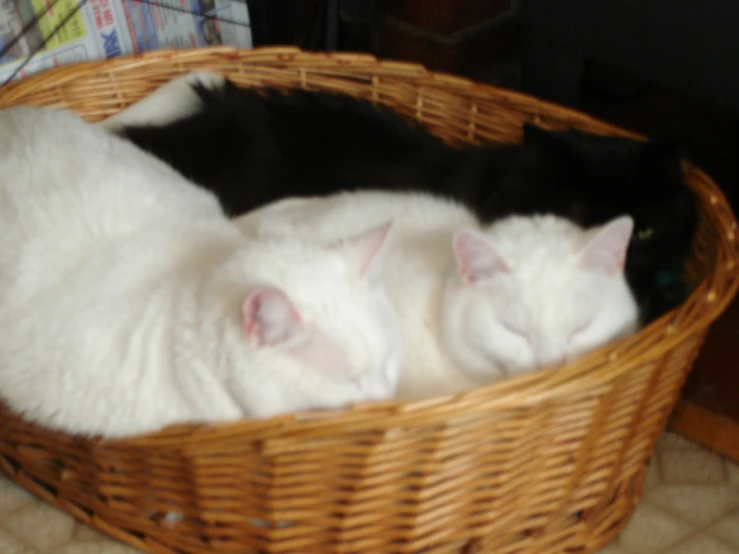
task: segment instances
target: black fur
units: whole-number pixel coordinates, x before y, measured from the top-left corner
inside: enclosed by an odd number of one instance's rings
[[[229,215],[236,216],[273,201],[291,196],[325,195],[340,191],[369,189],[426,191],[463,201],[487,223],[508,214],[553,213],[566,216],[588,228],[627,213],[635,218],[636,228],[627,260],[626,275],[641,307],[644,321],[655,319],[682,301],[688,292],[678,276],[683,260],[689,251],[697,220],[694,196],[683,186],[678,149],[672,145],[598,136],[573,131],[549,132],[527,124],[522,145],[470,146],[459,150],[447,145],[420,126],[406,121],[390,110],[348,96],[296,90],[287,94],[274,90],[240,89],[229,83],[219,92],[196,87],[204,105],[198,113],[163,127],[130,127],[124,133],[130,140],[164,160],[198,184],[215,192]]]
[[[345,96],[296,91],[289,95],[273,90],[256,91],[240,89],[229,83],[223,92],[197,88],[204,102],[204,108],[194,115],[161,128],[149,127],[127,128],[125,134],[130,140],[168,162],[186,176],[217,194],[229,216],[239,215],[264,204],[289,196],[322,195],[344,190],[378,189],[395,190],[400,189],[441,190],[458,165],[459,154],[419,126],[410,125],[389,110],[378,110],[372,104]]]

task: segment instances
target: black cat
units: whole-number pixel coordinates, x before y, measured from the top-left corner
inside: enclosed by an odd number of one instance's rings
[[[510,214],[553,213],[567,217],[588,228],[627,213],[633,216],[636,226],[627,261],[626,275],[642,310],[643,321],[655,319],[684,300],[688,292],[680,279],[683,260],[688,255],[698,219],[694,198],[683,183],[679,152],[675,145],[593,135],[575,131],[551,132],[526,124],[522,145],[450,147],[417,124],[408,122],[390,109],[344,95],[296,90],[286,93],[271,89],[240,89],[228,81],[222,89],[215,90],[194,86],[203,103],[197,112],[162,127],[128,127],[121,133],[136,144],[164,160],[192,180],[217,194],[228,214],[236,216],[273,201],[292,196],[326,195],[340,191],[369,189],[426,191],[464,201],[485,223]]]
[[[689,254],[697,227],[697,210],[694,196],[684,185],[680,152],[677,144],[658,142],[646,143],[625,138],[600,136],[574,131],[549,132],[527,124],[524,131],[524,142],[515,159],[503,173],[496,171],[497,179],[477,211],[483,219],[489,220],[512,213],[526,214],[548,212],[565,216],[586,227],[600,224],[620,214],[628,213],[634,218],[635,228],[627,259],[626,272],[629,283],[640,305],[644,321],[651,321],[675,307],[687,297],[689,289],[682,281],[683,262]]]

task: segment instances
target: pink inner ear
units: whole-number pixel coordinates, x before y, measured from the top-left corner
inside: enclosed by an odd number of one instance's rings
[[[376,268],[378,255],[388,236],[389,231],[393,223],[391,220],[381,225],[344,241],[344,247],[350,254],[358,276],[364,276],[373,273]]]
[[[586,243],[580,253],[580,262],[582,266],[602,271],[611,277],[623,270],[627,252],[633,229],[633,219],[629,216],[622,216],[608,223],[595,232],[594,236]]]
[[[497,272],[505,272],[510,271],[510,265],[483,234],[470,229],[461,229],[455,233],[453,240],[453,248],[455,256],[458,274],[467,284],[491,277]]]
[[[301,319],[293,304],[281,290],[270,287],[263,287],[251,292],[244,301],[242,308],[242,323],[246,337],[256,341],[258,345],[274,345],[282,343],[292,338],[301,324]]]

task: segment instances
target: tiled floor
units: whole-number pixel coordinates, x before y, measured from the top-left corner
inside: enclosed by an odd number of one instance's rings
[[[660,441],[657,453],[651,464],[644,498],[629,526],[614,543],[598,554],[739,554],[739,466],[690,443],[671,433],[666,433]],[[74,521],[71,517],[48,506],[18,488],[4,477],[0,477],[0,554],[134,554],[138,551],[109,539]]]
[[[739,466],[689,442],[672,433],[666,433],[660,441],[656,455],[652,460],[645,488],[644,498],[626,529],[614,543],[602,550],[599,554],[739,554]]]

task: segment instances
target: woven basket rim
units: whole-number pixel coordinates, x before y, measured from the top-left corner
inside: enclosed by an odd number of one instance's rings
[[[366,415],[397,415],[406,428],[417,418],[428,424],[432,412],[441,423],[460,401],[483,410],[507,407],[519,407],[551,400],[576,393],[579,388],[590,387],[626,373],[641,362],[632,353],[645,336],[663,329],[659,343],[650,347],[666,351],[681,343],[684,337],[704,329],[717,318],[734,297],[739,287],[739,277],[733,269],[737,266],[736,221],[724,195],[707,175],[689,162],[685,162],[686,173],[696,178],[688,180],[700,204],[704,206],[712,225],[719,231],[726,226],[720,220],[732,221],[726,233],[719,232],[715,265],[723,264],[730,275],[723,275],[720,266],[699,283],[692,294],[682,305],[641,329],[636,335],[585,355],[573,363],[559,368],[540,371],[490,384],[469,392],[410,402],[365,403],[339,410],[322,410],[298,414],[286,414],[263,420],[248,418],[230,423],[177,425],[152,434],[120,439],[95,440],[138,448],[184,448],[252,434],[262,428],[288,428],[291,434],[309,427],[312,431],[324,424],[329,430],[339,423],[371,430],[373,423]],[[234,59],[241,64],[260,65],[281,68],[301,66],[305,72],[332,69],[366,69],[368,75],[382,73],[423,80],[421,87],[445,90],[481,99],[499,98],[512,103],[535,103],[545,111],[556,110],[574,124],[596,124],[607,134],[646,140],[643,135],[604,122],[586,114],[518,92],[427,69],[419,64],[378,59],[371,55],[362,53],[322,53],[306,52],[294,47],[264,47],[247,50],[221,46],[204,49],[160,50],[106,60],[91,61],[53,68],[42,73],[10,84],[0,90],[0,105],[12,104],[34,89],[57,87],[90,75],[107,75],[148,64],[173,64],[193,58]],[[720,281],[727,293],[720,297],[712,292]],[[697,181],[703,182],[709,190],[701,190],[692,184]],[[695,318],[696,308],[706,304],[711,306],[700,310],[700,317]],[[681,327],[679,323],[690,315],[693,321]],[[595,362],[605,356],[611,363],[604,365]],[[531,122],[536,124],[538,117],[534,116]]]

